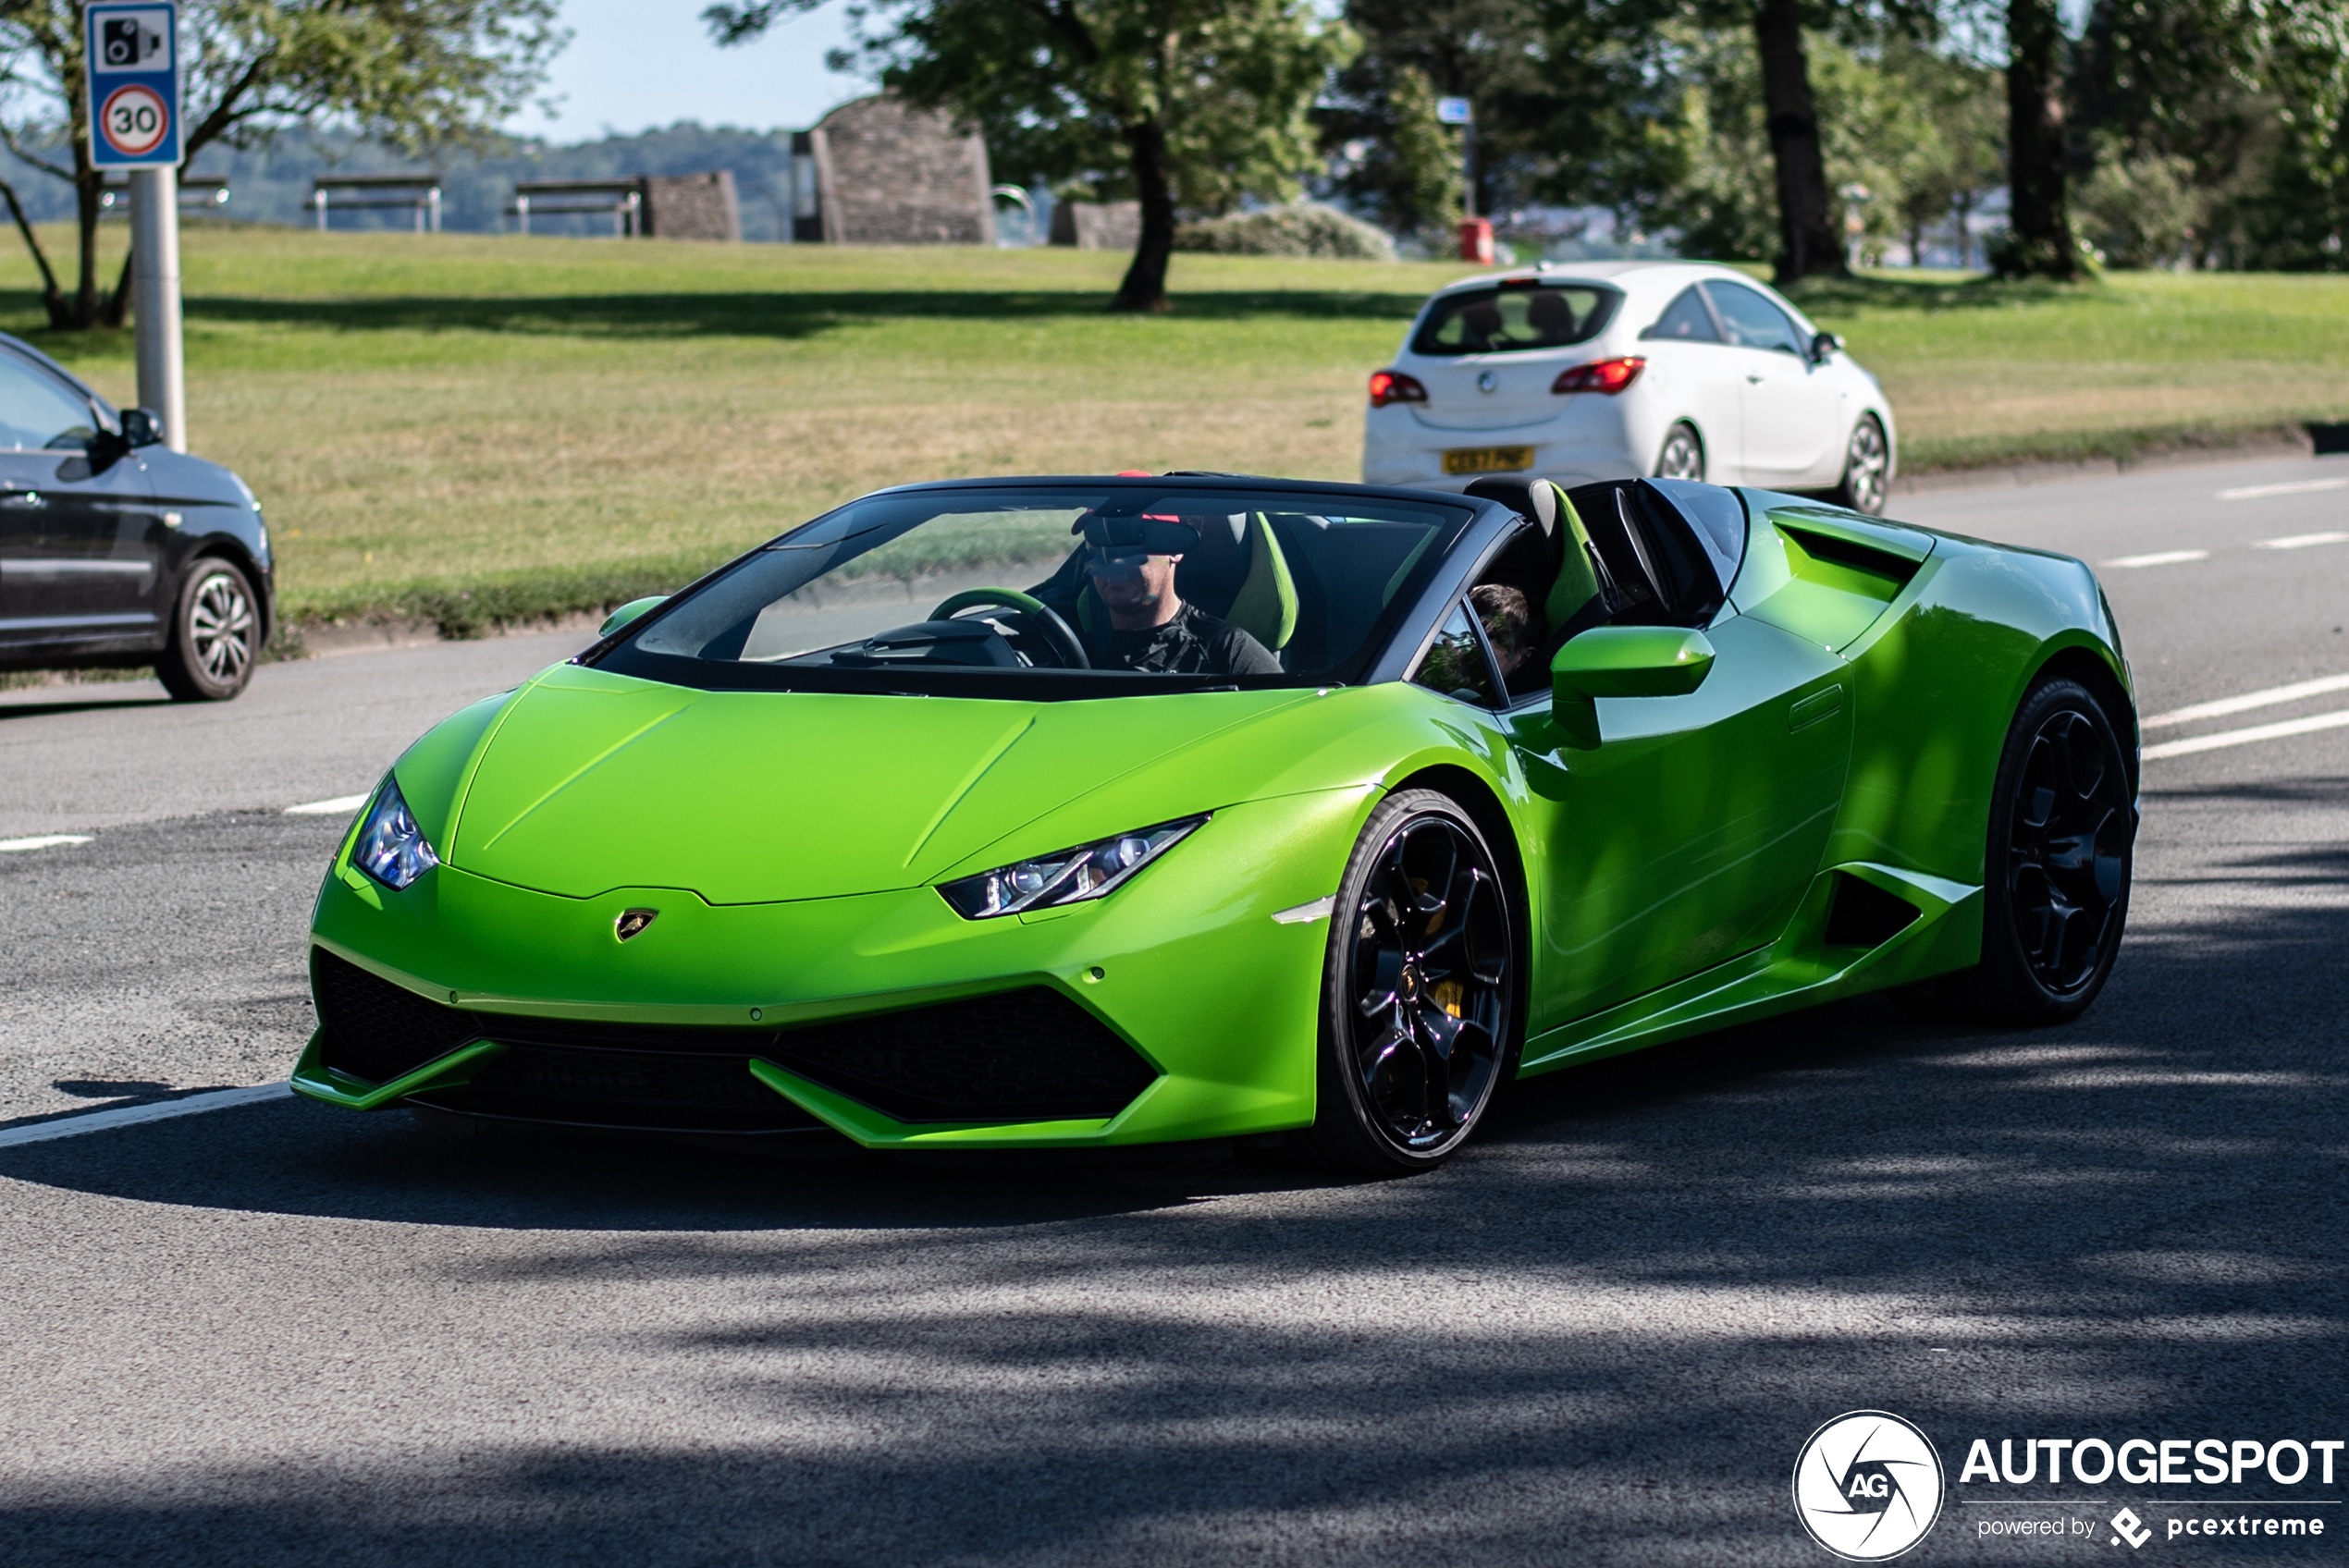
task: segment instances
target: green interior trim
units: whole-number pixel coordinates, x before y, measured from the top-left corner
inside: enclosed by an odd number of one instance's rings
[[[1559,525],[1562,531],[1559,569],[1543,607],[1547,625],[1553,628],[1565,624],[1600,594],[1599,582],[1592,560],[1590,537],[1575,506],[1561,488],[1556,486],[1559,509]]]
[[[1287,645],[1296,631],[1298,601],[1293,578],[1265,515],[1260,512],[1249,515],[1249,569],[1224,619],[1248,633],[1269,650],[1277,653]]]
[[[1429,530],[1396,570],[1385,585],[1382,594],[1382,606],[1390,604],[1423,555],[1434,541],[1436,531]]]

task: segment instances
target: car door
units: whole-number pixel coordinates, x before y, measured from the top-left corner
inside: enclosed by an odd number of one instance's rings
[[[1740,359],[1726,341],[1713,310],[1697,286],[1691,284],[1673,299],[1654,325],[1642,332],[1640,352],[1648,361],[1641,394],[1658,402],[1662,429],[1684,418],[1696,424],[1706,459],[1704,478],[1714,483],[1738,483],[1742,475],[1743,455],[1741,398],[1742,386],[1736,370]],[[1644,453],[1642,472],[1653,472],[1656,452]]]
[[[1599,699],[1599,744],[1576,749],[1552,722],[1549,698],[1537,697],[1507,715],[1512,744],[1526,780],[1543,852],[1530,864],[1543,884],[1531,1032],[1539,1033],[1637,997],[1766,944],[1780,932],[1818,867],[1842,794],[1851,729],[1844,666],[1831,653],[1727,606],[1705,630],[1716,657],[1698,690],[1683,696]]]
[[[1753,288],[1717,278],[1703,285],[1720,316],[1740,382],[1745,474],[1750,484],[1781,485],[1820,481],[1841,435],[1839,398],[1832,377],[1813,362],[1803,336],[1785,312]]]
[[[39,365],[0,350],[0,641],[11,644],[153,641],[160,632],[164,532],[143,466],[132,456],[91,451],[99,415],[80,390]]]

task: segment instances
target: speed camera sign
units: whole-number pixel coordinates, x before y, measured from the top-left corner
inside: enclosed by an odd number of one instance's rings
[[[103,168],[175,167],[180,160],[176,4],[155,0],[100,0],[85,8],[85,79],[93,164]]]

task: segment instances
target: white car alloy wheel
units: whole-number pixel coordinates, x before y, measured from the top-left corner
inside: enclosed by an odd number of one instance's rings
[[[1851,508],[1874,515],[1882,513],[1888,497],[1890,455],[1884,431],[1873,414],[1863,414],[1857,423],[1848,444],[1844,475],[1839,499]]]
[[[1702,482],[1705,476],[1705,460],[1702,442],[1695,430],[1685,422],[1675,424],[1666,437],[1655,469],[1655,477]]]

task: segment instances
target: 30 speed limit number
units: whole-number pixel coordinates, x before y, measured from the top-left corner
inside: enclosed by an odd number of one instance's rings
[[[164,139],[169,129],[169,111],[162,97],[154,89],[139,84],[126,84],[108,94],[102,104],[99,124],[101,133],[109,148],[125,157],[134,157],[151,151]]]

